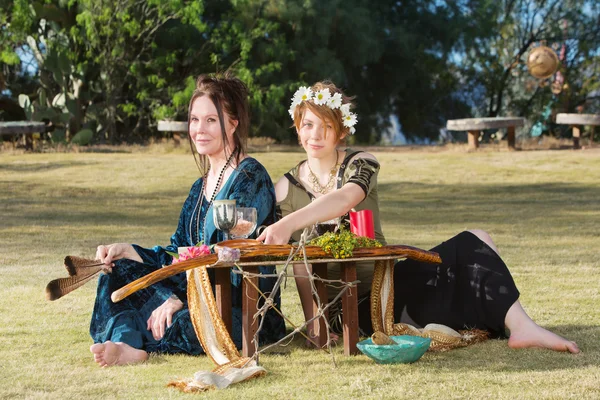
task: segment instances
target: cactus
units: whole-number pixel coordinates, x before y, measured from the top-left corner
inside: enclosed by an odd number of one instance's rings
[[[52,46],[42,57],[40,68],[41,72],[40,79],[42,84],[38,90],[37,97],[32,100],[25,94],[19,95],[19,102],[29,120],[42,121],[48,123],[50,130],[49,135],[54,143],[63,142],[76,137],[78,132],[83,132],[77,139],[78,144],[89,144],[93,137],[93,131],[86,127],[82,130],[84,115],[81,108],[82,97],[87,96],[87,92],[81,90],[83,83],[67,55],[68,50]],[[57,86],[61,88],[59,94],[52,89]]]

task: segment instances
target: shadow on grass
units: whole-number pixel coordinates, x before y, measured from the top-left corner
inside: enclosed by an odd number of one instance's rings
[[[503,372],[534,371],[549,371],[567,369],[579,369],[598,365],[600,358],[600,345],[592,339],[600,335],[600,326],[578,325],[563,325],[544,327],[553,332],[576,342],[581,349],[581,353],[575,354],[535,348],[525,349],[512,349],[508,347],[508,340],[492,340],[464,348],[445,352],[427,353],[427,362],[436,364],[439,369],[449,371],[476,371]]]
[[[516,218],[520,221],[543,218],[554,218],[564,216],[568,213],[586,211],[600,211],[600,186],[557,183],[506,185],[493,183],[487,184],[458,184],[454,185],[402,182],[395,184],[379,184],[380,202],[380,209],[382,213],[382,220],[398,221],[404,224],[415,225],[447,224],[460,223],[467,221],[492,221],[496,223],[512,223]]]
[[[61,226],[66,228],[72,226],[109,225],[125,225],[132,224],[147,226],[175,226],[180,211],[180,207],[188,193],[187,187],[175,192],[169,191],[131,194],[125,187],[120,191],[111,191],[46,184],[34,184],[26,182],[10,182],[10,189],[1,194],[3,210],[2,222],[5,228],[32,225]],[[8,186],[6,181],[0,182],[0,188]],[[174,199],[178,199],[179,204],[174,206]]]
[[[600,187],[585,186],[565,183],[518,185],[484,184],[470,184],[450,185],[401,182],[397,184],[381,184],[379,188],[382,220],[417,226],[467,223],[471,221],[487,221],[499,224],[508,224],[542,218],[573,218],[572,212],[600,210]],[[19,226],[30,223],[54,225],[76,225],[103,224],[107,225],[133,223],[151,226],[175,223],[179,210],[169,210],[165,219],[165,206],[170,209],[180,207],[182,200],[174,201],[173,198],[184,199],[187,195],[187,187],[175,192],[132,193],[125,188],[119,191],[111,191],[72,187],[49,182],[45,184],[1,181],[0,187],[7,188],[1,196],[4,209],[3,224],[7,226]],[[55,168],[83,164],[75,163],[54,163],[50,165],[22,165],[14,168],[32,169]]]
[[[507,372],[570,370],[597,366],[600,361],[600,344],[593,339],[600,336],[600,326],[566,325],[545,327],[548,329],[578,343],[582,351],[579,355],[542,349],[512,349],[508,347],[508,340],[494,339],[468,347],[442,352],[427,352],[421,360],[411,365],[417,368],[429,369],[433,366],[440,372],[454,372],[487,371],[492,373]],[[270,356],[284,356],[300,359],[320,350],[313,349],[309,350],[304,344],[304,339],[301,335],[297,335],[285,346],[279,346],[263,354]],[[340,342],[334,349],[338,363],[348,363],[358,366],[362,365],[366,367],[374,365],[374,361],[359,353],[358,357],[347,357],[343,355],[343,342],[341,337]],[[322,362],[328,362],[331,356],[325,352],[321,352]],[[395,366],[381,366],[385,368]]]
[[[94,165],[101,164],[98,162],[74,161],[54,161],[50,162],[24,162],[22,163],[14,162],[7,164],[0,163],[0,171],[17,172],[37,172],[53,170],[57,170],[62,168]]]

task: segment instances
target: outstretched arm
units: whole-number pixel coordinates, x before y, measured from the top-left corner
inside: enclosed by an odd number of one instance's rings
[[[276,223],[267,227],[256,240],[263,241],[267,244],[287,244],[292,234],[296,231],[315,224],[315,223],[325,221],[342,216],[352,209],[365,198],[365,194],[363,190],[359,185],[349,182],[339,189],[320,197],[308,205],[287,215]],[[288,183],[285,177],[277,183],[278,188],[284,179],[283,185]],[[276,188],[278,194],[282,192]]]
[[[268,227],[257,239],[268,244],[286,244],[294,232],[319,222],[323,222],[344,215],[364,200],[376,185],[376,177],[379,169],[379,165],[375,157],[368,153],[359,153],[348,166],[346,183],[339,189],[320,197],[303,208],[295,210],[282,210],[286,216],[276,223]],[[278,202],[283,202],[288,194],[289,181],[284,177],[277,182],[275,189]]]

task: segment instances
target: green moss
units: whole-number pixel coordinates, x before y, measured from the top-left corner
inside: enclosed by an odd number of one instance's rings
[[[380,247],[383,245],[376,240],[356,235],[346,229],[342,228],[338,233],[328,232],[310,241],[308,245],[318,246],[322,248],[326,253],[331,255],[337,259],[352,258],[354,248],[376,247]]]

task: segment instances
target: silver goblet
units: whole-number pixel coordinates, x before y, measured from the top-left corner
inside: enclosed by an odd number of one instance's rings
[[[213,221],[216,228],[224,232],[224,240],[228,240],[230,230],[236,225],[237,221],[237,213],[236,200],[215,200],[213,203]]]

